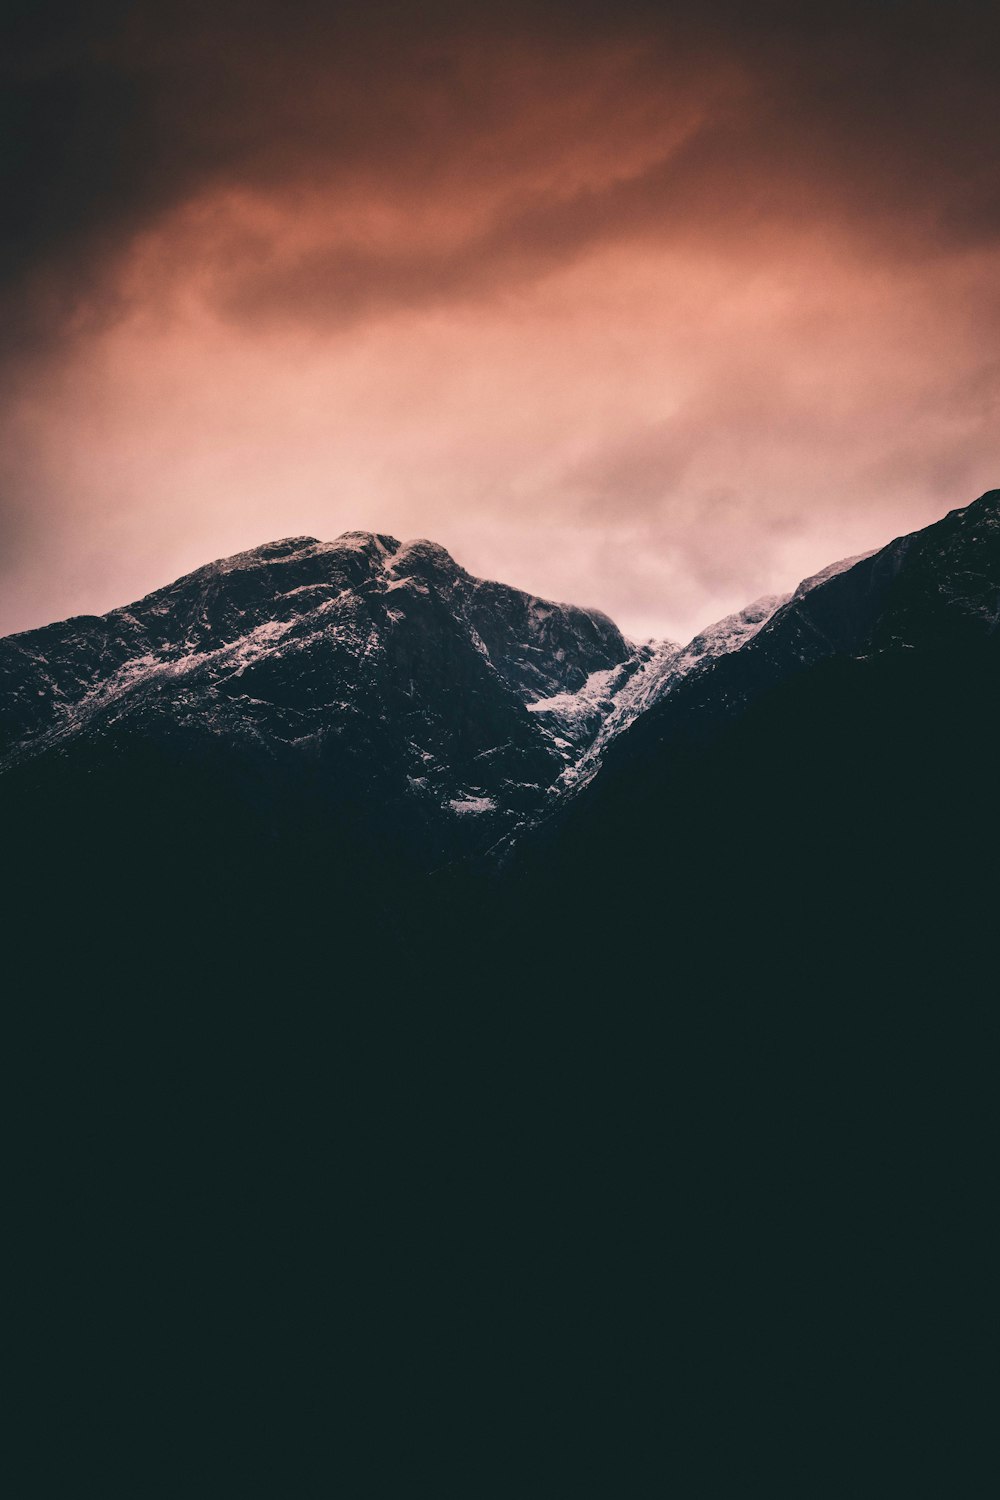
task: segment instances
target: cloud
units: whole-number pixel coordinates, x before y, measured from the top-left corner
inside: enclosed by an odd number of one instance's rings
[[[359,526],[436,535],[479,570],[602,605],[635,630],[682,630],[841,554],[868,546],[995,481],[996,345],[1000,325],[1000,100],[991,71],[1000,36],[996,7],[971,1],[815,7],[787,4],[462,4],[373,3],[347,11],[308,1],[161,5],[94,2],[20,7],[2,66],[5,234],[0,250],[0,549],[5,629],[118,602],[212,556],[280,534]]]
[[[801,6],[624,6],[612,24],[600,7],[506,7],[503,18],[475,6],[373,5],[353,19],[316,5],[125,6],[105,3],[56,11],[54,26],[27,11],[4,77],[7,235],[0,267],[19,318],[18,339],[60,331],[88,304],[119,312],[115,280],[136,234],[169,227],[193,203],[215,200],[233,207],[232,233],[219,236],[213,291],[230,314],[360,319],[387,307],[478,295],[547,273],[598,243],[636,236],[700,237],[721,245],[770,226],[809,221],[891,243],[893,254],[928,254],[947,246],[997,242],[1000,128],[989,58],[1000,31],[994,8],[979,4],[850,6],[808,17]],[[238,247],[240,197],[272,205],[280,222]],[[306,236],[288,235],[288,224],[308,220]],[[449,232],[427,237],[432,221]]]

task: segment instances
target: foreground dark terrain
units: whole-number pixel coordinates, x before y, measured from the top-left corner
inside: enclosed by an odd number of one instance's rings
[[[994,491],[923,531],[806,581],[789,599],[761,601],[687,644],[627,642],[608,618],[471,578],[439,547],[366,534],[282,541],[208,567],[110,616],[72,620],[0,642],[8,981],[27,1105],[23,1134],[35,1337],[81,1380],[95,1346],[133,1368],[138,1407],[179,1378],[194,1422],[241,1421],[256,1380],[276,1407],[291,1393],[306,1427],[350,1405],[371,1442],[370,1493],[498,1493],[509,1452],[504,1422],[543,1454],[514,1493],[563,1495],[554,1433],[611,1420],[635,1431],[630,1458],[611,1460],[594,1436],[595,1490],[635,1494],[614,1464],[645,1461],[651,1434],[694,1423],[711,1433],[699,1495],[736,1450],[749,1477],[777,1422],[809,1439],[815,1391],[828,1380],[860,1423],[920,1444],[894,1394],[920,1340],[940,1339],[960,1365],[971,1333],[956,1283],[939,1272],[976,1234],[990,1159],[983,1086],[995,1004],[1000,693],[1000,492]],[[380,1412],[405,1409],[447,1439],[427,1461]],[[779,1491],[843,1493],[832,1452],[822,1486],[786,1452]],[[202,1475],[184,1493],[243,1493]],[[765,1393],[771,1416],[748,1421],[748,1392]],[[288,1493],[285,1452],[268,1493]],[[877,1473],[861,1494],[890,1492]]]

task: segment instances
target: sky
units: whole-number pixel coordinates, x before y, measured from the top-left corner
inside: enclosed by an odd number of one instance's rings
[[[434,538],[472,572],[608,612],[629,635],[682,637],[764,593],[781,592],[834,559],[876,547],[1000,483],[1000,13],[993,0],[820,5],[732,3],[389,3],[342,7],[316,1],[15,3],[0,50],[3,235],[0,251],[0,633],[119,606],[212,559],[291,534],[332,538],[351,528]]]

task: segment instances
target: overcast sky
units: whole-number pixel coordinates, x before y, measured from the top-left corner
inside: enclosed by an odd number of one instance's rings
[[[761,594],[786,589],[834,558],[873,547],[1000,483],[1000,10],[992,3],[587,5],[367,3],[349,17],[320,2],[42,4],[16,6],[2,61],[4,200],[0,306],[0,632],[119,605],[213,558],[282,536],[368,529],[435,538],[473,572],[608,611],[630,635],[682,635]]]

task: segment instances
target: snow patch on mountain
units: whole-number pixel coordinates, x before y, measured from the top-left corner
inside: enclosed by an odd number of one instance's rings
[[[705,628],[684,647],[668,640],[651,640],[636,648],[633,659],[622,667],[593,674],[576,694],[564,693],[528,704],[530,711],[550,718],[569,742],[565,755],[568,764],[549,792],[552,797],[581,790],[597,773],[608,745],[690,673],[721,655],[738,650],[754,636],[790,596],[765,596],[743,609]]]
[[[468,796],[466,797],[449,799],[447,806],[455,813],[461,815],[475,815],[497,811],[497,803],[493,798],[482,796]]]
[[[603,669],[590,673],[585,683],[575,694],[566,692],[531,701],[527,705],[529,711],[578,717],[585,712],[588,705],[599,706],[606,703],[610,705],[612,691],[611,684],[617,674],[617,669]]]

